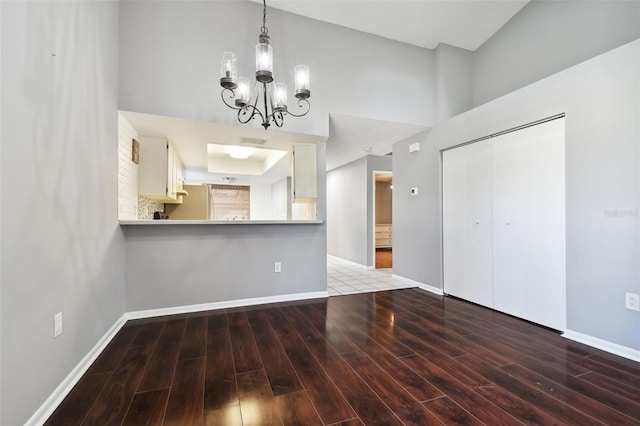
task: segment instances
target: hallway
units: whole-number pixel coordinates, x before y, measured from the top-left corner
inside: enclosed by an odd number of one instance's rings
[[[331,256],[327,256],[328,288],[329,296],[333,296],[373,292],[387,290],[416,287],[414,284],[393,276],[391,269],[367,269],[366,267]]]

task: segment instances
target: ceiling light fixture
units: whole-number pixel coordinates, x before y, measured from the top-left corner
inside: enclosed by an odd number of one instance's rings
[[[253,150],[252,148],[239,146],[230,146],[228,149],[229,156],[232,158],[237,159],[247,159],[251,154]]]
[[[223,101],[228,107],[238,111],[238,120],[244,125],[258,115],[262,121],[262,125],[266,131],[272,121],[278,128],[283,125],[285,115],[291,115],[295,117],[302,117],[310,111],[309,68],[305,65],[297,65],[294,70],[295,76],[295,96],[298,100],[298,107],[302,108],[303,113],[295,114],[289,111],[287,105],[287,86],[283,83],[273,83],[273,53],[266,25],[266,0],[263,0],[263,23],[259,37],[259,42],[256,46],[256,80],[251,91],[249,79],[242,77],[237,77],[237,56],[231,52],[225,52],[222,58],[220,83],[223,89],[221,95]],[[225,100],[225,93],[230,101],[234,100],[234,106]],[[258,104],[262,100],[263,110],[259,109]]]

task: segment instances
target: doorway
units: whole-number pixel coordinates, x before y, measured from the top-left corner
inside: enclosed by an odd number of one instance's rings
[[[375,269],[392,269],[393,261],[392,232],[392,201],[393,181],[391,172],[374,171],[374,184],[372,201],[373,223],[374,261]]]

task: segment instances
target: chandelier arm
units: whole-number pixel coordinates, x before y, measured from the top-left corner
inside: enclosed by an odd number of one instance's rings
[[[306,105],[306,111],[300,114],[294,114],[289,110],[288,109],[286,113],[293,116],[294,117],[301,117],[306,115],[310,110],[310,102],[306,99],[299,99],[298,102],[298,106],[302,108],[305,108],[302,104],[303,101]]]
[[[244,109],[241,107],[237,107],[228,103],[225,99],[224,96],[225,92],[229,92],[230,94],[229,99],[231,100],[236,97],[235,96],[235,92],[231,89],[225,88],[224,87],[221,93],[221,97],[226,106],[227,106],[232,109],[236,110],[240,110]]]
[[[273,113],[271,118],[274,124],[278,127],[282,127],[282,126],[284,123],[284,117],[282,112],[280,111],[278,111]]]

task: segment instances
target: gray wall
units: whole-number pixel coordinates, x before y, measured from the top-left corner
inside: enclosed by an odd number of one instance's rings
[[[117,221],[117,73],[118,2],[1,2],[2,120],[1,139],[1,385],[2,392],[0,425],[17,425],[26,422],[53,391],[125,311],[124,274],[124,239]],[[53,317],[56,312],[63,312],[63,334],[53,339]]]
[[[434,51],[435,57],[434,80],[434,123],[438,123],[473,108],[473,56],[474,52],[440,43]]]
[[[277,296],[327,290],[326,259],[326,175],[324,169],[326,145],[319,142],[317,151],[318,189],[318,219],[325,221],[321,224],[271,225],[195,225],[155,226],[133,225],[124,227],[127,245],[126,276],[127,300],[127,311],[154,309],[262,297]],[[282,262],[282,273],[274,273],[274,265],[276,261]]]
[[[368,215],[367,194],[367,159],[365,157],[327,172],[327,244],[328,254],[334,256],[364,265],[367,265],[367,219]]]
[[[391,171],[391,158],[387,156],[374,156],[370,155],[327,172],[327,240],[328,254],[334,256],[367,266],[373,266],[373,245],[374,241],[373,222],[373,171]]]
[[[262,19],[262,4],[242,1],[170,1],[158,2],[122,1],[120,9],[120,108],[128,110],[231,124],[237,124],[236,112],[224,106],[220,99],[219,64],[224,51],[234,51],[238,56],[239,74],[252,78],[255,68],[254,50]],[[302,62],[310,67],[312,113],[302,118],[286,120],[282,130],[328,136],[329,113],[429,126],[433,118],[433,51],[421,48],[268,8],[267,23],[274,52],[274,71],[277,81],[282,81],[293,87],[293,67]],[[398,87],[409,88],[420,96],[408,96]]]
[[[438,167],[438,149],[425,140],[430,131],[426,131],[393,145],[393,179],[394,183],[393,198],[393,268],[394,274],[428,285],[441,288],[440,271],[440,236],[432,230],[439,229],[440,215],[438,182],[440,174]],[[409,145],[420,142],[420,150],[409,154]],[[418,196],[411,195],[410,189],[418,187]]]
[[[440,150],[467,141],[559,113],[566,113],[567,323],[568,329],[635,349],[640,349],[640,314],[624,309],[624,292],[629,291],[639,293],[639,230],[638,217],[640,180],[640,40],[592,59],[458,116],[432,129],[416,155],[406,153],[407,141],[394,145],[394,273],[441,288],[441,209]],[[406,195],[408,187],[420,185],[420,195],[412,199]],[[617,215],[610,213],[616,210],[628,213]]]
[[[636,0],[628,1],[611,0],[585,1],[561,1],[535,0],[530,2],[474,53],[473,105],[476,106],[501,96],[588,59],[608,51],[640,37],[640,2]]]

